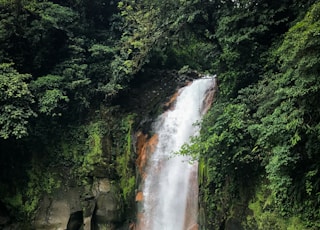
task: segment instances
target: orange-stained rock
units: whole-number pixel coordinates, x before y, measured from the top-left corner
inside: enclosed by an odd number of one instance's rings
[[[198,230],[199,229],[198,224],[195,224],[191,226],[186,230]]]
[[[186,81],[186,86],[187,86],[191,85],[193,81],[188,81],[190,80]]]
[[[130,223],[129,226],[129,230],[136,230],[136,226],[135,223]]]
[[[157,143],[158,143],[158,136],[157,134],[153,135],[147,142],[147,138],[146,135],[141,134],[140,137],[138,135],[137,140],[137,147],[138,157],[136,161],[139,171],[143,179],[145,177],[145,173],[144,170],[148,157],[155,151]]]
[[[189,180],[188,195],[185,214],[185,218],[184,229],[189,230],[198,230],[197,218],[198,212],[198,187],[199,189],[198,180],[198,164],[194,163],[192,167],[192,172],[190,175]]]
[[[143,179],[143,167],[145,163],[146,159],[144,158],[146,158],[145,154],[146,154],[145,150],[145,146],[147,143],[147,135],[142,133],[140,130],[136,135],[137,136],[136,147],[138,156],[136,160],[136,164],[137,164],[139,170],[142,177]]]
[[[170,110],[173,109],[173,105],[179,95],[179,92],[176,92],[170,99],[166,104],[165,102],[165,108],[170,109]]]
[[[135,201],[138,201],[139,202],[143,200],[143,194],[141,191],[137,193],[136,196]]]
[[[142,179],[144,180],[146,178],[145,167],[148,159],[155,150],[158,143],[158,136],[157,134],[153,135],[149,140],[146,135],[141,132],[140,131],[137,135],[137,142],[136,146],[138,155],[136,162],[138,168]],[[137,218],[137,222],[134,227],[134,230],[145,230],[145,222],[143,213],[139,212],[138,211]],[[136,201],[139,202],[143,202],[143,194],[141,191],[136,194]]]
[[[142,133],[141,131],[138,131],[136,135],[137,141],[136,140],[136,145],[137,153],[139,154],[144,145],[147,141],[147,135]]]
[[[149,140],[147,143],[147,145],[143,147],[146,147],[146,152],[147,150],[149,154],[153,153],[155,150],[158,143],[158,134],[154,134]]]
[[[137,217],[138,223],[137,221],[135,228],[136,226],[135,230],[146,230],[145,227],[145,222],[143,213],[139,213],[138,212]]]
[[[208,113],[207,112],[210,108],[213,102],[215,97],[214,98],[217,88],[216,80],[214,78],[213,80],[213,85],[207,90],[204,101],[203,102],[202,109],[201,113],[204,114]]]

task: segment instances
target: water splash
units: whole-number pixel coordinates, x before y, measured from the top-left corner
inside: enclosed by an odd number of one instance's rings
[[[206,102],[210,93],[214,88],[214,78],[207,78],[195,80],[192,84],[180,89],[174,108],[162,114],[154,124],[153,130],[157,135],[158,142],[154,152],[148,161],[146,169],[146,176],[143,188],[143,205],[141,213],[142,217],[138,225],[138,229],[143,230],[174,230],[197,229],[197,199],[198,195],[197,172],[197,163],[190,164],[190,158],[187,156],[175,155],[174,152],[179,151],[182,145],[188,142],[191,136],[197,135],[199,131],[199,127],[193,124],[201,119],[202,114],[207,110]]]

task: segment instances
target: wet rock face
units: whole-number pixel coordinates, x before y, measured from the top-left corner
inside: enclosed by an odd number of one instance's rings
[[[121,207],[117,204],[119,203],[115,194],[109,193],[111,194],[102,194],[97,198],[96,205],[96,209],[94,215],[95,224],[106,224],[110,223],[119,222],[122,220],[121,215],[122,215],[121,211]]]
[[[140,126],[136,129],[141,129],[145,134],[150,130],[149,126],[155,117],[164,111],[168,109],[169,104],[165,104],[176,91],[179,88],[186,85],[191,81],[202,76],[202,75],[194,71],[188,71],[182,74],[177,71],[171,70],[153,70],[147,69],[144,73],[140,73],[131,81],[129,90],[124,90],[114,99],[113,103],[116,105],[120,105],[124,112],[134,112],[139,116]]]
[[[108,179],[104,178],[105,179],[100,179],[94,182],[93,189],[93,193],[96,198],[96,203],[95,208],[92,219],[93,219],[94,227],[95,230],[105,229],[108,230],[116,229],[116,226],[124,220],[122,202],[119,195],[120,193],[119,189],[115,185],[111,184]]]
[[[53,193],[49,196],[45,196],[40,202],[39,210],[33,225],[34,229],[39,230],[94,230],[106,230],[121,229],[130,229],[130,221],[125,221],[123,203],[117,183],[112,184],[109,179],[103,177],[108,177],[115,180],[118,177],[112,177],[112,174],[104,167],[96,166],[91,177],[95,177],[89,186],[85,187],[78,187],[75,179],[71,183],[67,182]],[[138,114],[139,127],[134,129],[149,130],[148,125],[158,113],[171,107],[170,102],[165,104],[176,90],[192,79],[200,77],[196,72],[186,73],[182,75],[175,71],[150,71],[142,76],[137,76],[131,85],[128,91],[123,91],[122,95],[115,99],[113,103],[121,106],[122,112],[134,112]],[[141,142],[142,154],[139,155],[137,162],[141,171],[145,164],[145,157],[152,149],[154,144],[157,140],[156,136],[152,139],[148,140],[148,144],[144,143],[147,139]],[[63,181],[68,179],[64,178]]]
[[[109,230],[116,229],[116,226],[123,221],[123,212],[122,201],[119,196],[120,192],[116,185],[111,184],[109,180],[104,178],[94,180],[89,192],[82,188],[76,187],[69,187],[63,186],[55,191],[51,196],[45,196],[41,202],[40,200],[40,207],[33,226],[37,230],[101,230]]]
[[[62,230],[66,229],[75,230],[74,226],[73,228],[68,228],[68,224],[71,216],[72,217],[73,213],[82,212],[82,208],[80,200],[80,196],[81,192],[78,188],[68,188],[68,190],[62,187],[55,192],[52,196],[44,196],[43,200],[40,203],[40,207],[34,223],[34,228],[38,230],[56,230],[60,229]],[[75,221],[71,221],[70,226]]]

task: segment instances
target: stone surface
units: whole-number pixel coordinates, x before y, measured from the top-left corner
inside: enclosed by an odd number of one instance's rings
[[[114,180],[118,178],[117,176],[109,176],[117,173],[110,173],[107,165],[96,166],[91,176],[92,180],[87,188],[78,188],[74,179],[71,185],[67,179],[64,185],[50,196],[45,196],[40,202],[39,210],[34,223],[34,228],[37,230],[66,229],[71,216],[77,212],[82,212],[83,226],[80,230],[89,230],[93,229],[98,230],[102,229],[106,230],[119,229],[118,225],[127,226],[122,229],[134,229],[133,223],[128,220],[125,221],[123,206],[121,195],[121,191],[105,177],[108,177]],[[199,77],[196,72],[185,73],[181,76],[175,71],[150,71],[133,81],[129,92],[125,91],[114,100],[114,104],[121,104],[122,112],[133,111],[139,115],[138,119],[141,121],[139,127],[135,127],[136,130],[142,130],[140,144],[136,145],[138,157],[137,162],[140,172],[143,172],[148,155],[154,151],[154,147],[157,140],[157,135],[151,135],[143,130],[150,130],[148,126],[156,115],[163,110],[169,109],[173,104],[175,97],[169,98],[177,88],[187,83],[191,79]],[[137,199],[137,203],[141,202],[144,198],[138,192]],[[111,140],[108,140],[111,146]],[[7,220],[0,220],[4,222]]]
[[[139,202],[143,201],[143,191],[142,193],[141,191],[137,193],[136,196],[135,201]]]
[[[91,230],[92,228],[91,229],[92,222],[92,218],[90,215],[89,217],[85,217],[84,219],[83,230]]]
[[[96,180],[95,180],[92,187],[92,192],[94,196],[98,196],[100,194],[109,193],[111,190],[111,185],[110,180],[109,180],[106,178],[101,178]]]
[[[100,178],[93,181],[92,192],[94,195],[95,202],[95,206],[92,217],[92,220],[95,230],[107,230],[116,229],[116,225],[124,221],[124,218],[122,204],[121,195],[120,191],[116,185],[111,183],[107,178]]]
[[[49,201],[47,197],[46,197],[42,203],[40,204],[42,204],[40,208],[39,214],[36,218],[34,226],[36,230],[62,230],[67,229],[67,226],[71,212],[70,213],[70,208],[68,202],[65,200],[59,200]]]
[[[116,185],[111,183],[107,178],[93,179],[92,184],[84,187],[79,187],[67,181],[58,189],[55,190],[50,196],[46,195],[40,202],[40,206],[33,225],[34,229],[39,230],[91,230],[107,230],[116,229],[116,226],[124,220],[123,210],[120,190]]]
[[[40,202],[40,207],[34,222],[34,228],[37,230],[63,230],[67,229],[67,227],[71,214],[77,212],[82,211],[80,200],[80,191],[76,188],[66,188],[63,186],[57,190],[49,197],[47,194]]]
[[[112,224],[105,224],[97,223],[95,226],[95,230],[116,230],[116,227]]]
[[[96,202],[95,219],[96,222],[99,223],[120,222],[122,217],[122,211],[120,206],[119,205],[119,201],[116,196],[115,194],[102,194],[98,197]]]
[[[137,152],[138,156],[136,162],[138,168],[141,176],[142,176],[143,179],[145,177],[144,172],[145,174],[144,170],[147,162],[147,160],[151,154],[155,151],[156,146],[158,142],[158,136],[159,135],[155,134],[149,139],[145,138],[147,137],[140,132],[139,131],[139,135],[137,138]]]
[[[171,70],[172,71],[150,69],[146,69],[143,73],[139,73],[137,77],[132,80],[130,90],[124,90],[120,92],[113,102],[116,105],[121,105],[121,109],[126,113],[128,112],[137,114],[140,122],[139,127],[137,130],[141,128],[143,133],[147,133],[151,130],[150,126],[154,118],[167,109],[173,104],[170,103],[170,99],[177,89],[187,84],[190,80],[201,77],[200,74],[194,71],[188,71],[181,75],[177,71]],[[171,102],[175,99],[173,98]]]

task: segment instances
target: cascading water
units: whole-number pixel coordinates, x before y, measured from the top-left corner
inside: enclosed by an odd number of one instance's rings
[[[197,229],[197,203],[198,195],[197,172],[197,162],[190,164],[190,157],[173,154],[180,149],[182,145],[189,141],[191,136],[197,135],[199,128],[193,124],[200,120],[202,115],[206,110],[205,100],[209,91],[214,89],[214,78],[210,77],[205,78],[196,80],[179,91],[179,95],[176,100],[175,107],[161,115],[155,123],[153,130],[158,136],[158,141],[155,151],[148,160],[146,168],[146,175],[143,186],[143,205],[141,213],[143,217],[139,219],[138,229],[143,230],[180,230]]]

